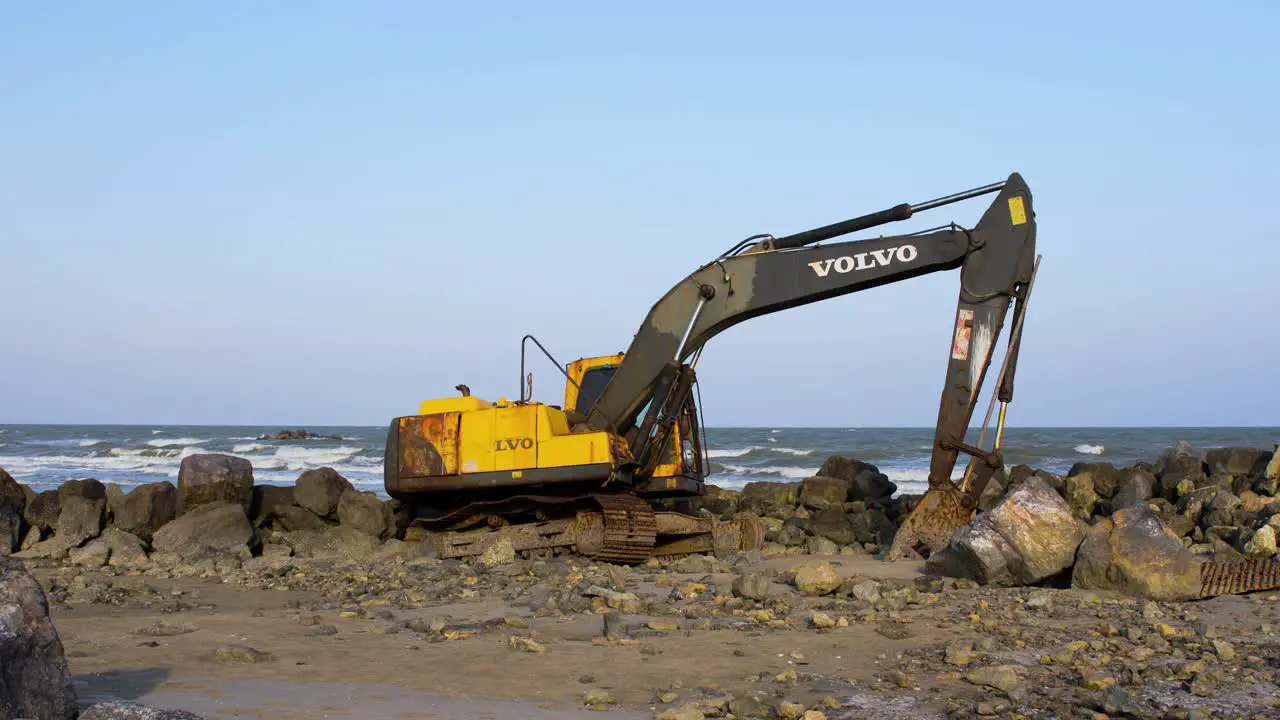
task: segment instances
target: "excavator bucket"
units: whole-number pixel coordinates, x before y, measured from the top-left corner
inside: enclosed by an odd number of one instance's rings
[[[980,495],[986,479],[977,484],[972,482],[976,476],[984,474],[989,478],[990,474],[977,472],[982,465],[973,458],[962,483],[958,485],[946,480],[932,484],[914,507],[902,521],[886,559],[892,561],[904,559],[916,554],[917,549],[926,546],[931,553],[939,551],[947,545],[956,531],[973,520],[976,510],[976,496]]]

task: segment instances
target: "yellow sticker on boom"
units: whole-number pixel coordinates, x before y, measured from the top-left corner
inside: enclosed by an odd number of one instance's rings
[[[1008,203],[1011,215],[1012,225],[1026,224],[1026,217],[1023,199],[1020,195],[1009,198]]]

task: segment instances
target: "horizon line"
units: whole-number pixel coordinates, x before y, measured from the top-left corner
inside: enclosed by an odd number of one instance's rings
[[[298,430],[306,430],[310,428],[354,428],[371,429],[388,427],[382,424],[378,425],[351,424],[345,425],[319,424],[241,423],[0,423],[0,427],[128,427],[147,428],[168,427],[247,428],[274,428]],[[1260,430],[1280,430],[1280,425],[1191,425],[1187,424],[1165,425],[1158,424],[1150,425],[1135,424],[1127,425],[1052,425],[1029,424],[1023,425],[1005,424],[1006,430],[1019,429],[1027,430],[1048,429],[1126,430],[1187,429]],[[705,430],[827,430],[838,429],[861,430],[906,429],[913,430],[935,430],[937,425],[865,425],[835,424],[831,425],[704,425]],[[982,425],[970,425],[965,429],[980,429]]]

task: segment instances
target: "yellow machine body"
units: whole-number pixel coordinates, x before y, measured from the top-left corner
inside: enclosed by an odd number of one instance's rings
[[[537,402],[490,401],[467,395],[422,401],[416,415],[397,418],[393,423],[387,458],[385,484],[390,495],[397,496],[498,487],[606,480],[620,467],[633,461],[625,440],[608,432],[580,429],[575,432],[570,421],[571,413],[559,407]],[[622,354],[575,360],[567,366],[564,408],[573,409],[579,400],[580,388],[590,370],[609,370],[622,362]],[[676,489],[683,470],[682,454],[675,451],[685,437],[681,427],[675,427],[675,437],[648,485],[657,489]]]

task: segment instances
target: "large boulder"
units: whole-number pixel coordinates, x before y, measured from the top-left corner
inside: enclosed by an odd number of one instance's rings
[[[115,499],[111,505],[112,523],[114,527],[148,541],[156,531],[176,518],[178,506],[178,491],[171,482],[161,482],[138,485],[129,492]]]
[[[218,503],[232,503],[240,505],[246,514],[251,508],[254,479],[252,465],[247,459],[224,454],[208,453],[191,455],[183,459],[179,469],[177,502],[179,516],[199,506]]]
[[[870,501],[887,502],[897,491],[897,486],[874,465],[840,455],[836,455],[828,458],[822,465],[817,474],[821,476],[842,479],[849,484],[849,501]]]
[[[1068,479],[1073,476],[1088,475],[1095,492],[1101,499],[1110,499],[1116,492],[1119,479],[1119,472],[1111,463],[1094,462],[1092,463],[1075,463],[1067,473]]]
[[[1138,502],[1146,501],[1152,497],[1157,485],[1157,481],[1153,473],[1143,468],[1134,467],[1120,471],[1116,492],[1112,500],[1112,510],[1119,510],[1130,506]]]
[[[238,550],[247,547],[253,536],[253,530],[242,506],[238,503],[221,502],[199,505],[156,531],[151,539],[154,552],[169,554],[184,558],[197,557],[213,553]]]
[[[289,508],[296,508],[295,489],[289,486],[267,485],[256,485],[253,489],[253,500],[250,515],[255,527],[261,527],[265,525],[271,520],[278,517]]]
[[[1265,468],[1264,477],[1269,480],[1280,481],[1280,446],[1278,446]]]
[[[1160,496],[1173,501],[1177,500],[1180,495],[1177,488],[1183,483],[1192,488],[1202,487],[1207,481],[1207,466],[1198,454],[1185,444],[1165,451],[1155,463],[1153,472],[1159,482]]]
[[[350,527],[342,526],[331,526],[322,531],[310,531],[306,530],[284,533],[281,537],[287,545],[291,547],[295,556],[305,558],[320,558],[350,560],[363,560],[372,555],[378,548],[379,542],[375,537]]]
[[[1033,584],[1054,576],[1071,566],[1077,549],[1085,535],[1085,525],[1075,517],[1065,500],[1038,476],[1030,476],[998,505],[956,532],[947,547],[930,557],[926,565],[934,574],[971,579],[982,584],[1005,586]]]
[[[1086,472],[1068,476],[1065,481],[1065,487],[1066,491],[1065,498],[1076,517],[1086,521],[1090,519],[1100,498],[1094,487],[1092,474]]]
[[[41,720],[70,720],[77,717],[78,702],[60,638],[50,618],[47,599],[41,587],[20,562],[0,557],[0,718],[37,718]]]
[[[1177,535],[1163,525],[1155,511],[1147,504],[1136,504],[1118,511],[1094,525],[1081,545],[1073,570],[1072,585],[1077,588],[1118,591],[1127,595],[1165,601],[1178,601],[1199,598],[1201,589],[1200,560],[1184,546]]]
[[[29,526],[39,528],[46,533],[50,533],[56,528],[61,510],[61,496],[57,490],[48,490],[37,494],[34,498],[29,499],[25,506],[24,513],[24,519]]]
[[[21,507],[8,495],[0,494],[0,556],[7,555],[19,549],[23,538],[22,534],[23,524]]]
[[[350,482],[329,466],[305,471],[297,480],[294,489],[295,500],[298,505],[311,511],[321,517],[334,517],[339,502],[344,492],[353,488]]]
[[[743,487],[740,505],[743,510],[761,515],[769,515],[794,508],[799,501],[799,492],[801,485],[796,483],[757,481],[748,483]]]
[[[25,509],[27,494],[27,489],[19,483],[6,471],[0,467],[0,498],[6,497],[10,499],[21,513]]]
[[[55,539],[61,544],[69,548],[81,546],[85,541],[98,537],[102,530],[106,503],[104,491],[102,497],[92,498],[74,493],[61,494],[61,509],[55,530]]]
[[[1239,447],[1213,448],[1206,453],[1205,460],[1209,474],[1223,474],[1241,476],[1253,476],[1263,474],[1272,453],[1266,449]]]
[[[276,516],[272,525],[286,532],[299,531],[322,531],[328,528],[331,524],[308,509],[294,505],[293,506],[277,507]]]
[[[59,486],[58,493],[64,501],[70,497],[76,497],[93,500],[106,500],[106,486],[99,480],[91,478],[67,480]]]
[[[849,490],[849,483],[842,479],[820,476],[816,476],[802,480],[799,498],[800,505],[813,510],[819,510],[831,507],[842,507],[848,496]]]
[[[857,545],[876,541],[876,536],[867,513],[845,513],[842,509],[830,508],[815,513],[809,521],[809,533],[816,537],[826,538],[842,546]]]
[[[389,530],[393,525],[393,520],[389,506],[382,502],[374,492],[353,490],[346,490],[341,496],[337,509],[338,518],[341,525],[353,528],[378,539],[385,539],[389,534]]]

